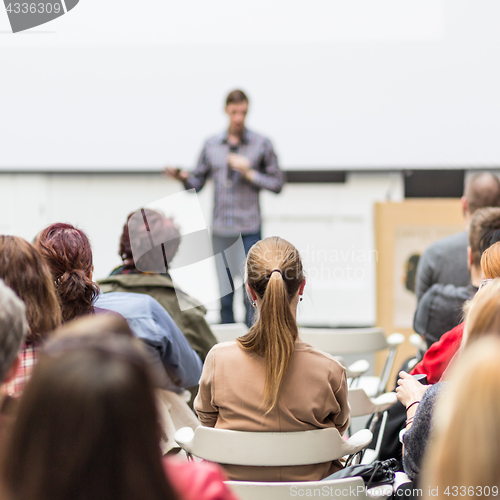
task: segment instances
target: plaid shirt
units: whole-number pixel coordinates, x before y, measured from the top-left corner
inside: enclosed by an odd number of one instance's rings
[[[31,345],[23,348],[20,355],[21,357],[21,362],[19,367],[13,380],[8,383],[2,385],[2,392],[13,397],[19,397],[22,393],[23,390],[31,375],[31,373],[38,359],[37,346]]]
[[[208,178],[212,176],[214,184],[214,204],[213,233],[222,236],[237,236],[241,234],[252,234],[258,232],[261,226],[261,218],[259,200],[259,189],[267,189],[276,193],[280,192],[285,181],[285,176],[278,166],[277,157],[269,140],[249,130],[245,130],[240,144],[232,148],[227,141],[227,131],[207,140],[201,153],[197,166],[185,182],[186,189],[201,190]],[[240,173],[232,170],[229,165],[227,158],[230,151],[239,154],[250,160],[250,166],[257,172],[252,183],[242,177]]]

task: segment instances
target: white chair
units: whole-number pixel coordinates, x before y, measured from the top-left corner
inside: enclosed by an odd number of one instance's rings
[[[210,325],[211,330],[219,343],[221,342],[232,341],[239,337],[245,335],[249,330],[245,323],[229,323],[227,324],[214,324]]]
[[[395,333],[386,338],[384,331],[380,328],[341,329],[329,328],[299,328],[299,335],[302,340],[317,348],[333,355],[340,355],[374,353],[383,350],[388,350],[384,365],[378,377],[372,377],[362,376],[356,379],[359,386],[364,388],[369,397],[377,397],[384,393],[393,365],[397,348],[405,339],[402,334]]]
[[[186,453],[215,463],[249,466],[288,466],[317,464],[335,460],[347,455],[351,455],[357,453],[366,447],[372,440],[372,432],[366,429],[361,430],[344,442],[337,429],[331,428],[293,432],[252,432],[236,431],[206,427],[198,427],[194,430],[187,427],[178,430],[175,435],[175,440]]]
[[[374,449],[370,448],[365,448],[361,462],[370,463],[378,458],[380,450],[388,415],[387,410],[397,402],[397,397],[395,392],[386,393],[376,398],[369,398],[363,388],[349,389],[348,398],[351,410],[351,417],[357,417],[369,415],[374,415],[370,427],[371,432],[380,418],[382,418],[380,429],[377,441]]]
[[[360,476],[351,478],[323,481],[299,482],[259,482],[225,481],[241,500],[289,500],[294,497],[317,497],[327,499],[334,499],[355,498],[359,500],[365,500],[367,497],[364,482]]]

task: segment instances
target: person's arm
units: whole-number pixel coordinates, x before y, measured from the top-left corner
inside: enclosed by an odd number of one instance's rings
[[[168,167],[164,169],[165,174],[182,182],[186,190],[193,189],[197,192],[201,190],[205,184],[211,172],[210,165],[207,159],[207,144],[206,142],[199,157],[197,165],[193,171],[184,170]]]
[[[200,358],[191,347],[186,339],[169,314],[155,299],[151,304],[152,316],[155,322],[157,330],[156,335],[154,340],[159,351],[162,362],[170,378],[175,385],[180,388],[187,388],[195,386],[198,384],[203,366]]]
[[[229,156],[229,161],[233,170],[239,171],[244,178],[251,184],[260,189],[266,189],[276,193],[280,192],[285,182],[285,176],[279,167],[276,154],[270,141],[266,140],[264,143],[261,162],[258,166],[262,171],[256,169],[250,168],[250,162],[245,158],[240,155],[233,154]]]
[[[208,354],[206,358],[199,386],[199,391],[194,401],[194,408],[202,425],[208,427],[215,427],[218,417],[219,411],[218,407],[214,404],[214,378],[215,354],[217,349],[213,348]]]
[[[403,464],[404,470],[410,479],[414,480],[419,474],[423,458],[429,438],[431,428],[431,424],[436,398],[441,388],[442,384],[437,384],[430,387],[423,396],[420,404],[414,406],[418,408],[414,412],[412,425],[409,425],[403,437]]]
[[[346,372],[344,368],[342,375],[340,383],[336,389],[334,394],[337,401],[340,407],[340,411],[335,415],[334,420],[335,425],[342,436],[349,426],[350,422],[350,408],[348,402],[348,389],[347,385]]]
[[[417,271],[415,293],[417,297],[417,301],[419,301],[425,293],[435,281],[435,257],[432,248],[427,248],[423,253],[418,264]]]

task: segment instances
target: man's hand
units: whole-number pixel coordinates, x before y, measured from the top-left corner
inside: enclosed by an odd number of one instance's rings
[[[255,170],[251,169],[250,162],[247,158],[241,155],[235,153],[231,153],[227,155],[229,164],[234,171],[240,172],[243,177],[250,181],[252,181],[255,175]]]
[[[177,180],[179,180],[183,182],[186,181],[189,176],[189,172],[178,168],[169,167],[165,167],[164,172],[164,174]]]

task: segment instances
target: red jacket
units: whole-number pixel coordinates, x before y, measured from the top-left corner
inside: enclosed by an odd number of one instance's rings
[[[427,374],[428,385],[438,383],[451,360],[460,347],[464,329],[464,323],[462,323],[451,330],[442,335],[439,341],[432,344],[425,354],[423,358],[410,372],[411,375],[420,374]]]

